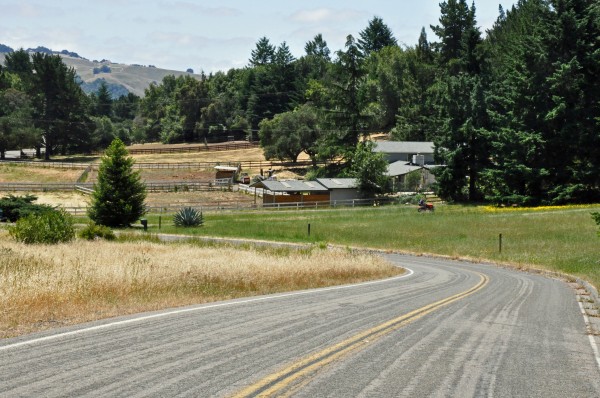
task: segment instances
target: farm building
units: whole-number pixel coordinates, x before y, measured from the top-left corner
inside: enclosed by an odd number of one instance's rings
[[[278,203],[295,203],[318,202],[329,201],[330,196],[327,188],[314,181],[289,180],[287,181],[265,180],[252,184],[251,187],[263,189],[263,204]]]
[[[232,182],[236,180],[239,174],[240,170],[240,166],[222,166],[218,165],[220,166],[215,166],[214,169],[216,170],[215,179],[232,179]]]
[[[389,163],[387,175],[392,178],[394,190],[399,191],[403,190],[426,189],[432,185],[435,181],[435,177],[431,171],[433,168],[438,167],[434,161],[434,142],[398,141],[381,141],[374,144],[374,152],[384,154]],[[417,172],[420,174],[420,181],[412,180],[408,178],[409,174]]]
[[[401,161],[409,163],[424,165],[434,164],[434,142],[398,141],[380,141],[375,143],[373,151],[377,153],[383,153],[390,164],[391,163]]]
[[[387,176],[392,177],[393,186],[395,191],[412,190],[415,188],[421,189],[425,189],[431,186],[435,181],[435,177],[431,171],[432,168],[437,167],[432,165],[428,166],[423,166],[411,164],[403,161],[397,161],[388,166]],[[419,173],[419,181],[416,187],[410,186],[408,175],[414,172]]]
[[[315,180],[329,190],[330,196],[330,201],[340,201],[347,200],[358,199],[359,195],[358,190],[358,180],[354,178],[320,178]]]
[[[357,187],[357,180],[352,178],[340,178],[336,179],[318,179],[314,181],[290,180],[285,181],[265,180],[254,183],[251,187],[263,189],[263,204],[282,203],[298,203],[329,202],[355,199],[359,198],[359,193]]]

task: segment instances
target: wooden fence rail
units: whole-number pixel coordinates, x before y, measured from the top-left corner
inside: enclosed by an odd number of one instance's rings
[[[191,191],[205,191],[228,190],[232,189],[233,183],[232,179],[228,178],[224,179],[219,179],[203,181],[179,181],[157,182],[146,182],[146,191],[151,192]],[[69,191],[76,190],[88,192],[93,190],[93,183],[0,183],[0,191]]]
[[[156,214],[159,213],[167,216],[172,215],[184,207],[193,207],[199,209],[205,212],[241,211],[262,210],[266,211],[281,210],[295,210],[320,209],[369,207],[387,205],[395,205],[401,203],[395,198],[372,198],[370,199],[363,199],[328,201],[306,202],[282,203],[269,204],[246,202],[227,201],[217,202],[191,202],[171,204],[154,204],[146,206],[147,212]],[[85,214],[88,207],[62,207],[69,213],[75,215]]]
[[[5,160],[1,160],[0,165],[5,164],[23,166],[45,168],[60,168],[81,169],[85,169],[89,167],[90,163],[61,162],[55,161],[33,161]]]
[[[246,143],[236,143],[212,145],[190,146],[182,147],[160,148],[132,148],[128,149],[129,155],[152,154],[184,153],[185,153],[232,150],[255,148],[259,146],[257,143],[244,142]]]

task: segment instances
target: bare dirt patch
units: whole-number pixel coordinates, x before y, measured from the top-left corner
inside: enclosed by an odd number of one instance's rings
[[[73,191],[68,191],[64,192],[60,191],[55,191],[51,192],[0,192],[0,198],[11,194],[17,196],[32,195],[37,197],[36,204],[46,204],[55,207],[85,207],[89,204],[90,197],[81,193]]]
[[[175,208],[187,205],[194,207],[207,207],[245,205],[251,204],[255,201],[253,196],[238,191],[234,192],[228,191],[209,191],[183,192],[171,192],[147,193],[146,204],[152,208],[162,207],[171,208]],[[75,191],[61,192],[0,192],[0,198],[11,194],[17,196],[23,196],[29,194],[33,195],[37,197],[35,203],[67,208],[86,208],[90,202],[91,197]]]
[[[175,207],[187,204],[201,207],[202,205],[209,206],[216,206],[230,204],[251,204],[254,200],[254,196],[240,192],[218,191],[201,191],[197,192],[176,192],[154,193],[148,193],[146,203],[152,207]]]

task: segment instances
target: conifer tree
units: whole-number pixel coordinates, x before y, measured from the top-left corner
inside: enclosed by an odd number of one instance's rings
[[[393,36],[391,29],[384,23],[382,19],[378,17],[374,17],[369,23],[366,29],[360,32],[360,38],[358,41],[358,46],[365,57],[368,57],[371,53],[379,51],[385,47],[397,45],[397,41]]]
[[[127,226],[139,219],[145,212],[144,201],[146,197],[145,186],[141,180],[139,172],[133,170],[133,159],[128,157],[128,153],[122,141],[117,138],[111,144],[102,159],[98,174],[98,181],[94,186],[94,192],[92,198],[92,203],[88,211],[88,215],[95,223],[111,227],[120,227]]]

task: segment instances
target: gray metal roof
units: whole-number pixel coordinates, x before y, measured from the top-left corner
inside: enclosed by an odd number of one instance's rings
[[[358,186],[358,180],[355,178],[319,178],[315,180],[325,187],[330,190],[335,189],[356,189]]]
[[[442,165],[426,165],[424,166],[414,165],[405,161],[398,161],[388,165],[388,171],[385,173],[387,176],[394,177],[407,174],[413,171],[421,169],[431,170],[440,167],[446,167]]]
[[[326,192],[327,188],[315,181],[290,180],[282,181],[268,180],[264,180],[251,185],[251,186],[256,187],[261,187],[269,190],[273,192]]]
[[[421,166],[413,165],[404,161],[399,161],[392,163],[388,166],[388,170],[386,175],[393,177],[407,174],[413,171],[418,170],[422,168]]]
[[[375,143],[374,148],[374,152],[389,153],[423,154],[434,154],[434,143],[432,142],[399,141],[380,141]]]

